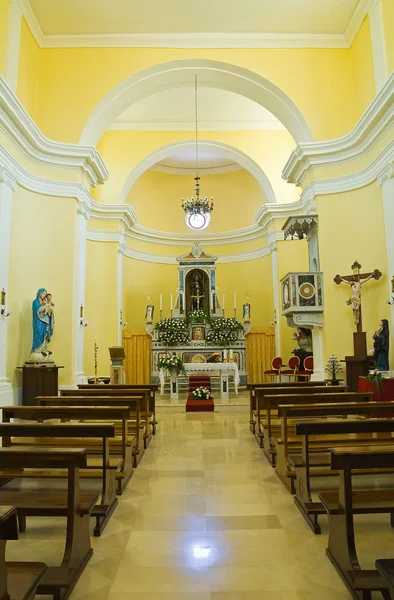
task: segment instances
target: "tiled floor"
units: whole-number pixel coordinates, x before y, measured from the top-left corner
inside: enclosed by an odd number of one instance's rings
[[[94,554],[72,595],[72,599],[87,600],[345,600],[351,598],[325,554],[327,539],[327,520],[322,518],[323,535],[314,537],[293,504],[293,499],[276,477],[249,431],[247,409],[242,407],[220,407],[219,412],[208,414],[186,414],[166,408],[159,409],[159,428],[102,538],[92,538]],[[55,565],[62,552],[63,521],[29,519],[27,532],[17,541],[8,543],[8,559],[43,560]],[[357,536],[361,557],[368,568],[377,557],[392,556],[394,551],[393,535],[387,516],[360,518]]]

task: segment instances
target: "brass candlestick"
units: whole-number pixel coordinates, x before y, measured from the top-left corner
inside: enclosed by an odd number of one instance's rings
[[[98,346],[96,340],[94,342],[94,365],[95,381],[96,385],[98,382]]]

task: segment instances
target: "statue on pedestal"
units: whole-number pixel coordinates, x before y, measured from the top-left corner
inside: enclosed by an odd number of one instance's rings
[[[32,304],[33,336],[33,342],[30,357],[30,361],[39,362],[47,362],[52,361],[51,357],[52,353],[48,348],[48,345],[54,332],[55,317],[54,316],[54,303],[52,299],[52,294],[48,293],[45,288],[40,288],[37,293],[36,297]]]
[[[200,310],[203,305],[203,300],[205,296],[202,282],[199,274],[195,273],[192,281],[190,285],[190,289],[191,305],[190,310]]]

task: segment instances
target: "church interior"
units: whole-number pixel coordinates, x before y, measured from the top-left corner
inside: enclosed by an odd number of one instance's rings
[[[394,359],[392,330],[394,325],[394,0],[202,0],[198,3],[152,0],[0,0],[0,600],[171,600],[354,600],[394,599]]]

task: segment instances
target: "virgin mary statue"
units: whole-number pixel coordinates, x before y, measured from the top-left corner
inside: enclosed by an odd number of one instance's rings
[[[37,293],[36,297],[32,304],[33,338],[30,360],[38,362],[44,362],[50,360],[52,352],[48,350],[48,344],[53,334],[54,328],[54,319],[52,297],[45,288],[40,288]]]

